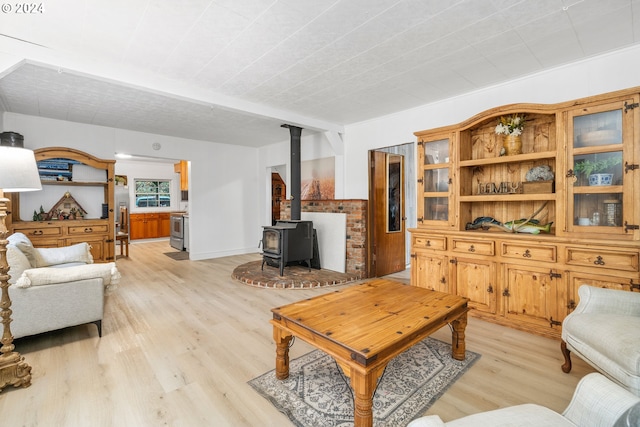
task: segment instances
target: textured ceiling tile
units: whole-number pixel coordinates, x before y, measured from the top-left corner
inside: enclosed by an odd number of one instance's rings
[[[97,78],[62,68],[53,60],[44,66],[25,64],[0,79],[0,107],[13,112],[211,141],[255,146],[284,140],[280,117],[268,117],[275,108],[311,118],[343,124],[359,121],[453,96],[544,69],[637,43],[640,36],[640,0],[583,1],[569,0],[257,0],[113,1],[77,3],[71,0],[59,0],[48,5],[45,15],[9,19],[6,14],[0,16],[1,33],[50,46],[49,59],[59,53],[81,65],[86,59],[105,64],[105,75]],[[162,94],[162,86],[146,90],[108,79],[112,68],[124,77],[133,72],[131,81],[142,75],[177,80],[215,99],[215,91],[240,101],[222,106]],[[257,102],[260,108],[247,112],[230,109],[244,101]],[[0,46],[19,41],[0,37]]]

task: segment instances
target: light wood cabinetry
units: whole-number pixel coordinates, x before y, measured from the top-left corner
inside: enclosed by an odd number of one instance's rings
[[[470,299],[471,314],[484,319],[547,336],[559,337],[562,319],[578,304],[577,288],[584,283],[623,291],[640,291],[639,249],[640,243],[640,88],[632,89],[553,105],[515,104],[483,112],[459,124],[415,133],[418,140],[418,227],[412,230],[412,284],[465,296]],[[494,132],[500,118],[515,115],[527,117],[522,137],[522,154],[501,155],[502,138]],[[492,218],[501,223],[530,218],[535,212],[541,226],[551,223],[549,230],[538,234],[508,231],[495,225],[476,227],[479,218]],[[528,171],[537,166],[549,168],[554,174],[554,183],[526,184]],[[605,163],[609,177],[599,183],[582,172],[594,165]]]
[[[170,213],[166,212],[162,212],[160,213],[134,213],[130,214],[130,236],[131,240],[157,238],[170,236]]]
[[[61,220],[53,219],[46,221],[23,221],[20,217],[20,195],[16,192],[12,197],[12,232],[21,232],[28,236],[35,247],[60,247],[83,242],[89,243],[94,262],[109,262],[114,260],[114,240],[115,234],[113,206],[114,202],[114,160],[103,160],[86,153],[72,149],[59,147],[51,147],[34,150],[35,157],[40,167],[43,187],[43,192],[53,192],[62,194],[66,191],[71,191],[80,187],[95,191],[107,206],[107,218],[92,218]],[[63,164],[86,166],[99,170],[105,170],[100,174],[100,179],[91,179],[85,182],[80,174],[75,174],[70,168],[65,174],[60,176],[61,181],[46,178],[50,175],[50,170],[43,168],[43,164],[59,161]]]

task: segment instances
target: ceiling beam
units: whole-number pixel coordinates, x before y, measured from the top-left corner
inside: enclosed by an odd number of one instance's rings
[[[329,131],[340,134],[345,133],[343,125],[305,116],[292,111],[276,108],[224,95],[219,93],[150,74],[146,71],[117,64],[102,62],[88,58],[81,58],[24,41],[4,37],[0,37],[0,78],[14,70],[17,64],[28,63],[78,75],[83,77],[144,91],[167,97],[237,112],[276,120],[300,127],[321,132]]]

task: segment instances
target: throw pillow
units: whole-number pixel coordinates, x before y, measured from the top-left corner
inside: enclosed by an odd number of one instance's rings
[[[23,253],[23,252],[13,245],[8,245],[6,255],[7,262],[10,268],[8,274],[12,277],[7,281],[11,284],[15,284],[18,279],[22,275],[23,271],[32,268],[30,263],[27,257]]]
[[[18,248],[27,258],[32,268],[37,267],[37,255],[35,249],[32,244],[28,237],[22,233],[14,233],[8,237],[9,244],[11,244]]]
[[[45,267],[69,263],[81,263],[88,264],[93,263],[93,259],[91,255],[89,244],[85,242],[64,247],[52,248],[34,248],[36,255],[36,259],[37,267]]]

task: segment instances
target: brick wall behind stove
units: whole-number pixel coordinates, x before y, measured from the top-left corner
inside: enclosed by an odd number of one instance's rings
[[[350,200],[327,200],[301,201],[301,212],[312,212],[343,213],[347,214],[346,247],[346,273],[357,274],[362,278],[367,278],[367,212],[368,200]],[[281,202],[281,219],[285,220],[290,219],[291,209],[291,202],[288,200]]]

